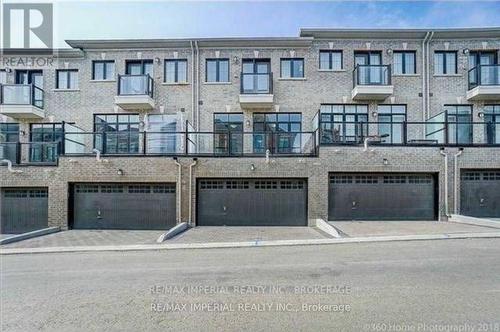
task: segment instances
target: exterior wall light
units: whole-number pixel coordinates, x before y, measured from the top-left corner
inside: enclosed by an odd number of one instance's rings
[[[384,158],[383,161],[383,165],[386,166],[389,164],[388,159]]]
[[[386,53],[387,51],[387,54],[391,55],[393,52],[394,51],[390,48],[388,49],[387,49]]]
[[[480,112],[479,111],[478,116],[480,119],[484,118],[484,112]]]
[[[469,55],[470,50],[467,48],[466,47],[463,51],[463,54],[467,55],[468,53]]]
[[[378,117],[378,112],[374,111],[371,113],[373,117]]]
[[[250,170],[253,171],[255,171],[256,168],[254,164],[251,164],[250,166]]]
[[[124,171],[122,169],[118,169],[117,172],[117,173],[119,176],[123,176],[124,175]]]

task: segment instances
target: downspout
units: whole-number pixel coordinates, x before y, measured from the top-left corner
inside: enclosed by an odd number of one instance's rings
[[[192,217],[192,184],[193,168],[197,163],[197,158],[193,158],[193,162],[189,165],[189,209],[188,216],[189,214],[188,223],[190,225],[192,225],[193,222]]]
[[[427,106],[426,104],[427,119],[431,118],[430,117],[430,66],[430,59],[429,61],[430,53],[430,43],[433,37],[434,33],[432,30],[428,40],[427,41],[427,46],[426,50],[427,54],[427,66],[426,87],[426,96]]]
[[[7,164],[7,168],[10,173],[21,173],[24,171],[18,170],[13,169],[12,161],[7,159],[2,159],[4,160],[0,160],[0,163],[5,163]]]
[[[196,78],[197,87],[196,85],[197,90],[196,95],[196,127],[195,127],[197,131],[200,131],[200,113],[199,104],[200,84],[200,67],[199,62],[200,58],[199,53],[198,41],[196,39],[195,43],[196,57],[197,58],[196,63],[196,72],[197,80]]]
[[[422,42],[422,70],[421,68],[422,74],[422,122],[426,122],[426,107],[427,103],[426,102],[427,97],[426,94],[427,89],[426,84],[427,71],[426,66],[426,42],[429,36],[430,32],[427,32]],[[425,125],[424,123],[424,127],[425,129]]]
[[[191,101],[192,105],[191,110],[191,118],[193,121],[195,114],[195,80],[194,82],[195,75],[195,71],[194,73],[195,67],[195,53],[193,43],[193,41],[190,41],[191,53],[191,62],[192,66],[191,71],[191,83],[192,87],[191,91],[192,95]]]
[[[454,197],[454,214],[458,214],[458,206],[457,202],[458,194],[458,183],[459,179],[458,172],[458,158],[463,152],[463,148],[460,148],[458,154],[457,152],[454,156]]]
[[[178,172],[177,189],[178,194],[177,209],[177,223],[180,223],[181,221],[182,214],[181,213],[182,193],[182,185],[181,181],[182,169],[182,165],[178,162],[177,157],[174,157],[173,159],[178,168]]]
[[[445,153],[444,150],[440,150],[440,154],[444,156],[445,158],[445,170],[444,174],[445,178],[445,183],[444,187],[445,194],[444,192],[445,198],[445,214],[448,218],[449,217],[449,213],[448,196],[448,154]]]

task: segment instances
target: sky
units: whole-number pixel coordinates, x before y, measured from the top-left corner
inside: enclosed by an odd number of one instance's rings
[[[65,47],[64,39],[109,39],[140,38],[240,37],[265,37],[298,36],[300,27],[379,28],[484,27],[489,26],[500,26],[500,1],[319,1],[146,1],[115,1],[56,1],[54,9],[56,46]]]

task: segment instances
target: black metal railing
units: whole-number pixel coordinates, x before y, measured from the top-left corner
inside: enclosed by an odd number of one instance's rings
[[[500,146],[500,122],[386,122],[321,122],[319,132],[321,145],[352,145],[363,144],[366,138],[370,138],[370,144],[393,145],[399,146],[403,145],[408,146],[478,146]]]
[[[43,109],[44,107],[44,90],[38,87],[33,84],[0,84],[0,104],[5,105],[31,105]]]
[[[241,73],[241,77],[240,84],[241,82],[240,90],[241,94],[273,94],[273,73]]]
[[[493,65],[479,65],[469,70],[468,73],[469,90],[474,88],[478,86],[485,86],[500,85],[500,65],[497,64]]]
[[[118,96],[128,96],[147,95],[153,98],[154,86],[154,81],[152,77],[148,74],[142,75],[118,75]]]
[[[61,149],[61,142],[4,142],[0,144],[0,160],[9,160],[16,165],[57,165]]]
[[[391,85],[391,65],[357,65],[353,71],[353,87],[360,85]]]

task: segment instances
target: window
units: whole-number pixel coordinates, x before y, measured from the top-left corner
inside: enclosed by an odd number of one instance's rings
[[[99,134],[95,134],[94,144],[95,148],[99,150],[103,153],[114,154],[131,154],[139,152],[139,114],[96,114],[94,120],[94,131]]]
[[[301,127],[302,115],[299,113],[254,113],[253,118],[253,143],[254,153],[265,153],[267,149],[272,153],[300,153],[301,145]]]
[[[342,51],[325,50],[321,50],[319,54],[320,58],[319,59],[320,63],[319,64],[319,68],[325,70],[341,70],[342,68]]]
[[[206,82],[229,82],[229,59],[206,59]]]
[[[403,124],[406,120],[406,105],[378,105],[378,109],[379,135],[389,135],[382,139],[382,143],[391,144],[400,144],[404,143],[404,124]]]
[[[281,60],[281,78],[303,78],[304,76],[304,59],[302,58],[284,58],[282,59]]]
[[[485,105],[484,110],[484,118],[487,143],[490,144],[500,144],[500,105]]]
[[[468,144],[472,143],[472,105],[444,105],[446,117],[446,121],[448,130],[448,144]]]
[[[214,141],[214,152],[218,154],[241,154],[243,151],[243,113],[214,113],[214,130],[215,134]]]
[[[416,74],[416,60],[415,62],[416,55],[416,51],[394,51],[393,55],[394,59],[394,74]]]
[[[434,70],[435,74],[440,75],[444,75],[457,74],[457,51],[436,51],[434,55]]]
[[[182,124],[177,114],[150,114],[147,118],[147,130],[146,139],[147,143],[146,148],[147,153],[158,154],[174,154],[182,152],[182,137],[177,132],[182,131]]]
[[[17,145],[15,143],[19,142],[19,123],[0,123],[0,143],[12,143],[14,144],[3,144],[0,147],[0,160],[3,159],[11,160],[14,163],[16,163],[17,155]]]
[[[56,88],[59,89],[78,89],[78,70],[74,69],[70,69],[72,70],[56,70]]]
[[[57,158],[59,141],[62,141],[63,133],[63,127],[61,123],[44,123],[40,124],[31,124],[29,149],[30,153],[30,162],[55,162]]]
[[[148,75],[152,77],[153,77],[153,60],[127,60],[126,63],[126,74],[129,75]]]
[[[187,82],[187,59],[165,59],[164,74],[164,82],[169,83],[182,83]]]
[[[2,69],[1,71],[0,69],[0,84],[6,84],[7,82],[7,75],[6,70]]]
[[[320,110],[320,140],[322,144],[345,143],[358,143],[362,141],[364,135],[367,135],[368,129],[368,105],[356,104],[322,104]]]
[[[115,76],[115,62],[112,60],[109,60],[105,61],[93,61],[92,66],[92,80],[114,80]]]

